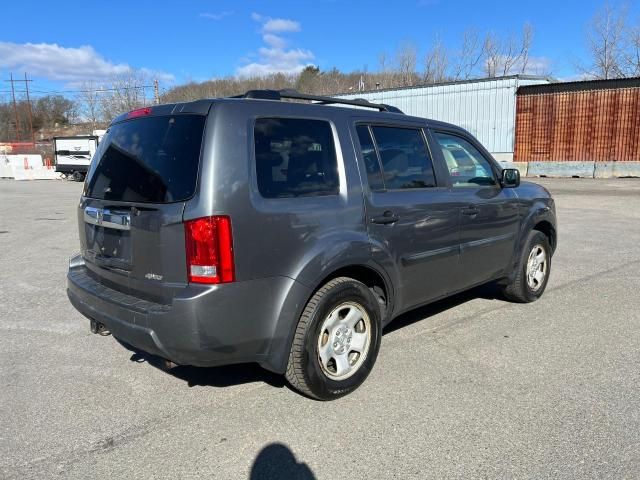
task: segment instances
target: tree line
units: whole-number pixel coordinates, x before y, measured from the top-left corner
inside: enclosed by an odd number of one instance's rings
[[[31,100],[31,114],[34,132],[82,123],[84,127],[84,132],[106,127],[113,118],[120,114],[154,102],[153,87],[153,80],[146,71],[133,71],[114,77],[108,81],[99,83],[94,81],[82,83],[77,90],[68,92],[64,95],[55,93]],[[31,141],[29,117],[29,104],[23,97],[14,104],[8,96],[0,104],[0,141]]]
[[[371,71],[366,67],[350,72],[344,72],[334,68],[323,70],[313,65],[306,66],[299,74],[276,73],[258,77],[242,77],[232,76],[200,82],[187,82],[162,92],[155,98],[152,79],[146,71],[132,71],[104,82],[85,82],[71,95],[51,94],[32,101],[34,130],[82,122],[92,129],[104,127],[118,114],[159,101],[167,103],[236,95],[254,89],[296,89],[302,92],[324,95],[429,84],[486,77],[497,77],[516,74],[552,75],[550,66],[531,56],[535,34],[533,26],[525,23],[518,34],[505,35],[468,28],[462,34],[457,47],[453,48],[445,44],[438,35],[422,53],[415,43],[404,43],[393,52],[382,52],[378,55],[376,68]],[[615,8],[608,4],[595,14],[587,29],[586,44],[588,54],[586,62],[573,64],[577,79],[608,79],[640,76],[640,23],[630,21],[626,8]],[[20,138],[29,138],[28,105],[24,100],[17,102],[15,110],[12,102],[6,99],[0,105],[0,140]],[[19,122],[15,121],[16,109]]]
[[[516,74],[552,76],[551,66],[531,56],[535,33],[532,25],[526,22],[518,35],[500,35],[491,31],[483,33],[474,28],[468,28],[462,34],[457,48],[451,48],[437,35],[423,56],[415,43],[403,43],[394,53],[382,52],[378,55],[378,66],[372,73],[366,68],[346,73],[334,68],[322,72],[317,66],[306,66],[299,75],[286,75],[278,73],[262,77],[250,78],[229,77],[201,82],[190,82],[175,87],[163,94],[162,100],[169,102],[187,101],[198,98],[237,95],[252,89],[275,89],[294,88],[302,92],[326,95],[366,90],[404,87],[478,78],[491,78]],[[604,79],[640,77],[640,21],[630,21],[627,7],[616,8],[607,4],[594,15],[587,29],[586,39],[587,55],[586,63],[572,63],[576,78],[587,79]]]
[[[343,72],[335,68],[322,71],[316,66],[309,65],[296,75],[277,73],[260,77],[243,78],[229,77],[200,82],[191,82],[175,87],[163,94],[162,99],[167,102],[184,101],[197,98],[228,96],[240,94],[252,89],[276,89],[293,88],[305,93],[328,95],[378,89],[403,87],[485,77],[494,77],[526,73],[544,75],[550,72],[535,68],[529,63],[534,28],[529,24],[525,24],[520,35],[500,36],[491,31],[483,35],[476,29],[469,28],[463,32],[460,49],[449,49],[440,38],[436,37],[428,51],[422,56],[416,43],[404,42],[394,53],[382,52],[378,55],[378,64],[374,72],[364,68],[350,72]]]
[[[31,106],[24,100],[17,101],[15,105],[11,102],[0,102],[0,141],[31,141],[31,132],[30,128],[32,123],[34,132],[38,130],[56,125],[65,125],[78,120],[80,105],[75,101],[60,95],[48,95],[31,101]],[[31,122],[29,119],[31,107]],[[18,118],[16,122],[16,113]]]

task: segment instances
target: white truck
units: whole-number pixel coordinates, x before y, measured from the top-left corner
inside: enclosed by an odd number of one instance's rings
[[[54,137],[53,142],[56,167],[56,171],[64,174],[67,178],[71,178],[76,181],[83,181],[89,167],[92,158],[96,150],[99,140],[98,135],[86,135],[83,136]]]

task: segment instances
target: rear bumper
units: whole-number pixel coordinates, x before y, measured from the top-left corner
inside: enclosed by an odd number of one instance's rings
[[[210,286],[190,285],[175,297],[170,305],[153,303],[107,287],[93,278],[81,261],[72,262],[67,277],[67,294],[73,306],[86,317],[105,324],[115,337],[137,349],[182,365],[213,366],[237,363],[257,362],[269,370],[281,372],[286,368],[290,335],[299,315],[296,306],[305,303],[301,298],[307,294],[306,288],[285,276]]]
[[[54,171],[61,173],[69,174],[74,172],[87,173],[88,169],[88,165],[81,165],[61,164],[57,164]]]

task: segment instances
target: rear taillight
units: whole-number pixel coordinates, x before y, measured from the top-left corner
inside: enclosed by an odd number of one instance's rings
[[[189,282],[215,284],[233,282],[235,279],[232,232],[231,227],[231,219],[227,216],[211,216],[185,221],[185,234],[187,261],[187,270]]]

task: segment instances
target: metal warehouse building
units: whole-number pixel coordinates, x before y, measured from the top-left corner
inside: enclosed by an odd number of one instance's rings
[[[342,98],[351,99],[359,98],[378,103],[383,103],[398,107],[405,113],[409,115],[443,121],[458,125],[468,130],[500,161],[513,161],[515,146],[516,95],[519,88],[531,85],[550,84],[550,79],[543,77],[517,75],[505,77],[444,83],[424,86],[377,90],[337,96]]]

